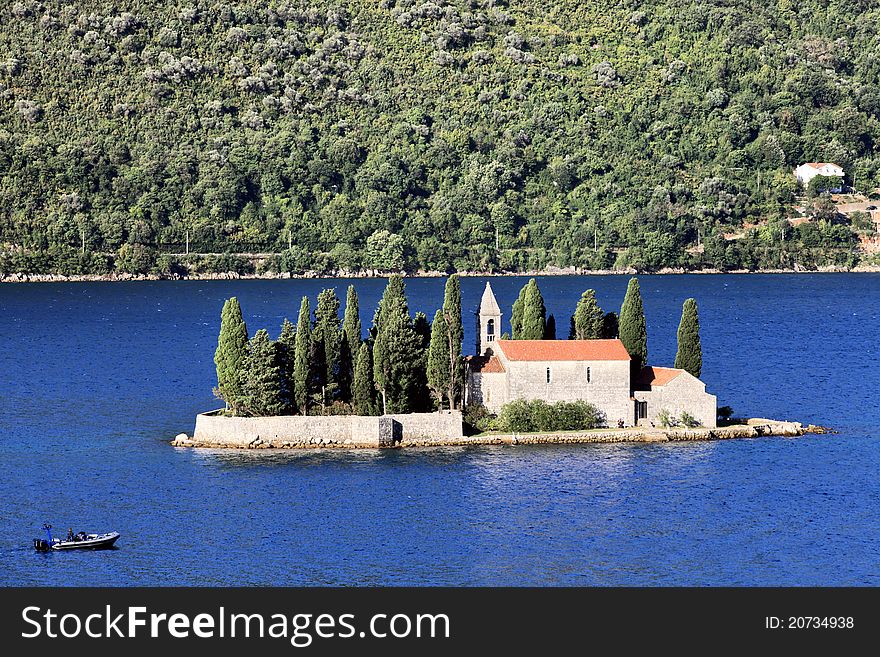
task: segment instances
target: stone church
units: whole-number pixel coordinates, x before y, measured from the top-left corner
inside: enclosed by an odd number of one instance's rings
[[[541,399],[549,402],[582,400],[594,405],[605,414],[608,426],[616,426],[621,422],[626,426],[659,424],[658,415],[663,409],[676,418],[687,411],[703,426],[716,427],[717,398],[707,393],[703,382],[682,369],[647,366],[636,373],[632,373],[631,358],[620,339],[576,340],[500,340],[502,312],[487,281],[478,312],[477,353],[469,359],[465,403],[481,403],[493,412],[498,412],[504,404],[517,399]]]

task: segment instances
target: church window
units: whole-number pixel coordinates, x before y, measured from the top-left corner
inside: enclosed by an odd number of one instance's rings
[[[546,384],[550,384],[552,379],[551,372],[551,368],[547,367],[549,368],[546,368]]]
[[[487,341],[488,342],[494,341],[495,335],[495,324],[494,319],[489,319],[487,323],[486,331]]]
[[[586,382],[589,383],[591,382],[591,369],[592,368],[588,367],[586,369]]]

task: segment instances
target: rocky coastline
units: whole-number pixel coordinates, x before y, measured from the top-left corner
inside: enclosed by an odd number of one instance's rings
[[[13,273],[0,276],[0,283],[111,282],[152,281],[179,281],[318,279],[344,278],[350,279],[388,277],[390,272],[368,271],[338,271],[331,274],[308,272],[302,274],[280,273],[240,274],[236,272],[205,273],[186,275],[130,274],[122,273],[74,275]],[[598,276],[625,275],[675,275],[690,274],[707,275],[730,274],[744,275],[749,274],[856,273],[880,273],[880,265],[861,264],[851,268],[839,266],[825,266],[814,269],[801,268],[752,270],[737,270],[665,268],[649,272],[630,268],[615,270],[591,270],[572,267],[522,271],[463,271],[458,273],[464,277],[471,277]],[[435,278],[448,276],[446,272],[420,270],[403,274],[409,278]]]
[[[661,443],[707,441],[777,436],[782,437],[798,437],[807,434],[821,434],[834,433],[830,429],[812,424],[805,426],[798,422],[783,421],[760,418],[753,418],[717,428],[664,428],[646,427],[614,428],[574,432],[554,432],[519,434],[503,434],[489,433],[467,436],[409,440],[403,439],[392,448],[444,447],[457,446],[498,446],[558,444]],[[175,447],[226,449],[321,449],[325,448],[352,449],[376,448],[376,446],[326,438],[291,439],[255,438],[247,443],[201,438],[194,438],[181,433],[169,443]]]

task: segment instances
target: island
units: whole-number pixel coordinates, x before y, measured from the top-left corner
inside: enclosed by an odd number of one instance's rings
[[[508,332],[503,332],[503,313],[488,281],[475,314],[476,338],[474,354],[464,355],[460,278],[454,274],[447,279],[443,304],[430,323],[423,313],[410,316],[403,277],[391,276],[366,337],[362,333],[357,293],[353,285],[348,288],[344,318],[339,319],[340,301],[332,288],[321,291],[313,318],[309,299],[303,296],[296,325],[284,319],[278,340],[271,340],[265,328],[250,337],[237,298],[225,302],[215,359],[218,381],[215,393],[226,406],[197,416],[193,435],[180,434],[171,442],[175,447],[274,448],[387,448],[421,446],[693,441],[777,435],[796,436],[824,429],[793,422],[757,418],[733,420],[730,407],[720,407],[699,378],[703,364],[696,299],[685,300],[678,332],[678,349],[673,367],[652,365],[648,362],[646,321],[638,278],[631,278],[619,313],[602,311],[592,289],[583,292],[569,320],[568,339],[558,339],[555,316],[548,314],[535,278],[525,284],[511,310]]]

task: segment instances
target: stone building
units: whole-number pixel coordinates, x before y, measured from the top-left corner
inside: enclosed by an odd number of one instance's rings
[[[477,355],[470,357],[465,402],[482,404],[492,412],[498,412],[504,404],[517,399],[541,399],[549,402],[582,400],[591,403],[604,413],[608,426],[658,423],[658,416],[664,410],[676,418],[686,411],[706,427],[716,427],[716,397],[705,392],[705,384],[685,371],[671,368],[647,367],[633,376],[630,356],[620,339],[590,340],[504,340],[499,338],[502,314],[488,282],[478,312]]]

